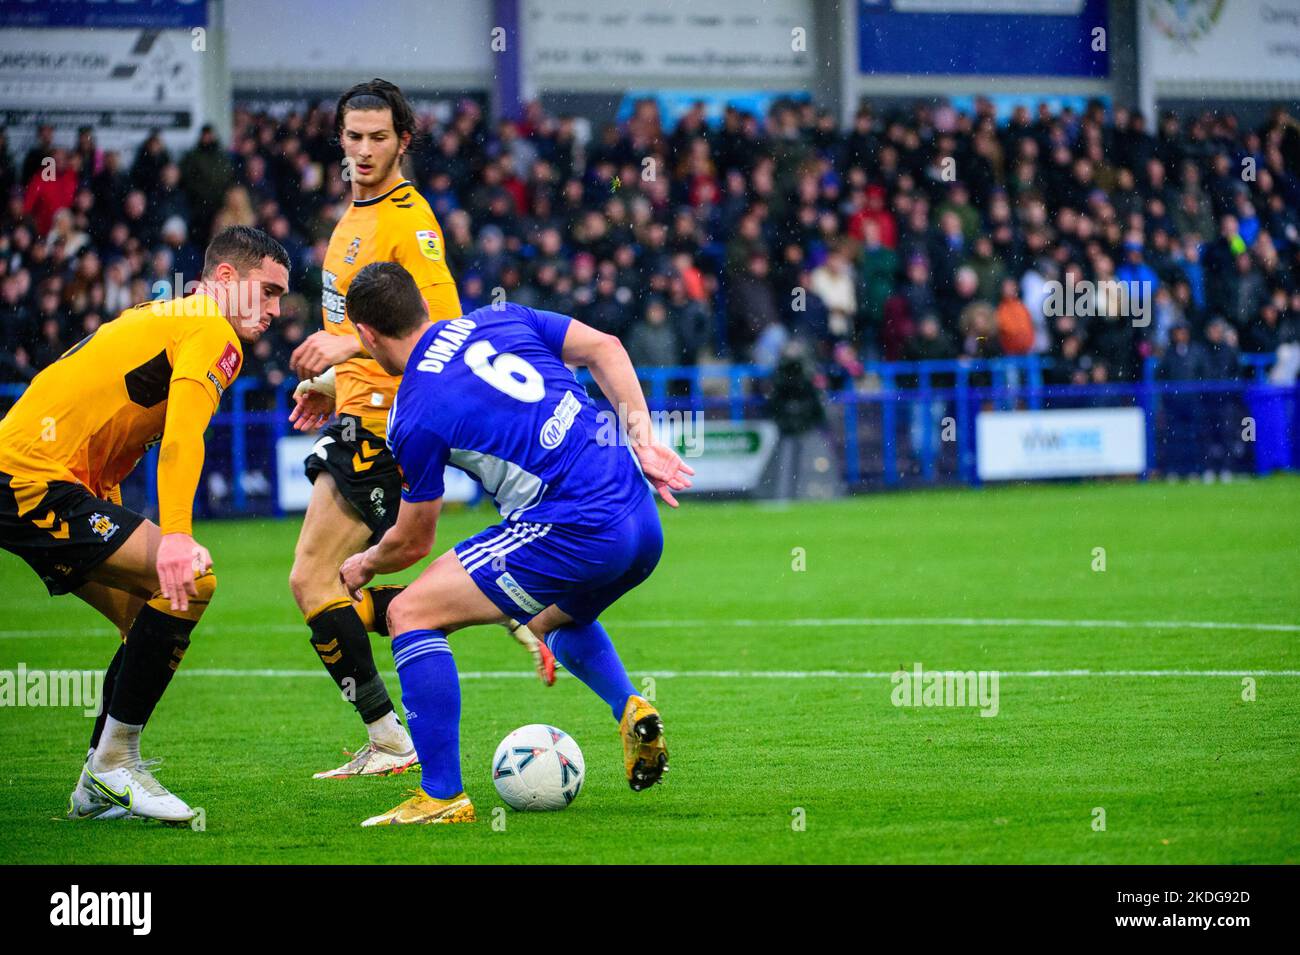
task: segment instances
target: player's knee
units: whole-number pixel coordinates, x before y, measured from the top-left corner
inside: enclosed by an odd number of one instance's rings
[[[390,603],[386,613],[386,625],[390,634],[397,635],[405,632],[407,628],[403,625],[407,619],[403,601],[400,596]]]
[[[435,622],[431,621],[428,614],[423,611],[409,593],[403,592],[394,598],[390,603],[387,610],[386,619],[389,634],[395,636],[414,629],[430,629],[436,626]]]
[[[290,588],[296,603],[301,611],[305,614],[309,612],[321,602],[316,592],[320,588],[317,579],[318,575],[314,573],[312,568],[305,562],[295,559],[289,575]]]

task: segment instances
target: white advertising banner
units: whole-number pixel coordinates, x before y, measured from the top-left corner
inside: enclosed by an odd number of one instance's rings
[[[681,413],[654,413],[653,426],[659,440],[675,448],[696,472],[692,479],[694,491],[750,492],[756,489],[773,455],[779,436],[777,426],[771,421],[697,421],[692,414],[682,418]],[[303,462],[315,444],[316,436],[293,434],[278,439],[276,446],[278,504],[286,512],[305,512],[311,493],[311,484],[303,473]],[[459,469],[448,467],[444,475],[447,502],[473,504],[482,494],[481,486]]]
[[[1300,81],[1300,0],[1142,0],[1139,28],[1142,39],[1142,69],[1153,82],[1169,81],[1254,83],[1279,81],[1289,83]]]
[[[286,512],[302,512],[306,510],[313,486],[304,474],[303,463],[315,444],[318,436],[295,434],[279,438],[276,444],[276,455],[278,502],[280,509]],[[479,486],[465,473],[450,467],[445,470],[445,502],[470,504],[476,501],[482,492]]]
[[[11,151],[20,154],[31,144],[39,123],[54,124],[58,145],[71,146],[79,126],[93,126],[100,149],[131,151],[156,127],[173,153],[191,147],[203,122],[203,64],[208,38],[202,28],[153,30],[105,29],[13,29],[0,31],[0,124],[9,130]]]
[[[587,0],[523,0],[524,60],[530,75],[543,81],[552,76],[586,76],[607,78],[612,86],[622,88],[623,78],[749,80],[765,85],[810,77],[814,68],[815,42],[812,0],[768,0],[762,3],[738,3],[733,0],[697,0],[674,3],[647,3],[643,0],[606,0],[596,5]]]
[[[243,74],[271,77],[276,72],[315,71],[347,71],[357,74],[352,83],[376,75],[390,77],[395,73],[418,71],[428,74],[477,73],[489,82],[499,54],[492,51],[493,3],[489,0],[456,0],[455,4],[425,0],[391,0],[354,7],[311,0],[275,0],[273,7],[260,0],[224,0],[225,30],[232,41],[228,45],[228,63],[237,87],[248,85],[240,81]]]
[[[1141,473],[1146,467],[1146,433],[1144,412],[1138,408],[992,412],[981,412],[976,419],[977,470],[980,479],[986,481],[1135,474]]]
[[[774,422],[762,420],[737,422],[693,420],[690,416],[684,421],[671,417],[674,413],[668,412],[653,421],[657,439],[674,448],[694,471],[691,491],[749,492],[756,489],[777,445],[779,434]]]

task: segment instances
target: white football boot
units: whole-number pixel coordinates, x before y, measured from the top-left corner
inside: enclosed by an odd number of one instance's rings
[[[413,747],[402,753],[393,753],[380,748],[369,741],[356,752],[346,754],[352,757],[346,764],[334,769],[313,774],[314,779],[341,779],[368,776],[385,776],[398,775],[419,766],[418,757]]]
[[[197,814],[187,804],[169,791],[154,777],[152,770],[161,760],[157,758],[143,761],[134,766],[118,768],[104,772],[92,771],[89,760],[83,772],[96,795],[116,807],[124,809],[131,815],[172,823],[181,823],[190,821]]]
[[[90,750],[76,786],[69,797],[67,816],[69,820],[95,819],[102,820],[120,819],[129,816],[129,811],[101,794],[94,786],[87,771],[95,750]]]

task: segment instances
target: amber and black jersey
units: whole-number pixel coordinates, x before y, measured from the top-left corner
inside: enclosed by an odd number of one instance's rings
[[[460,316],[461,310],[454,281],[447,265],[443,231],[427,202],[410,182],[405,180],[383,194],[370,199],[354,201],[333,230],[323,266],[322,310],[325,330],[334,334],[356,336],[355,329],[345,313],[345,298],[352,279],[363,266],[378,261],[397,262],[410,272],[428,305],[431,319],[437,320]],[[336,365],[336,412],[340,415],[357,415],[374,432],[382,436],[388,411],[400,379],[387,374],[372,358],[365,354]]]
[[[20,514],[37,505],[50,482],[77,482],[98,498],[108,498],[148,449],[162,439],[171,389],[177,380],[195,381],[212,401],[209,407],[196,406],[183,424],[201,435],[224,390],[237,378],[243,359],[240,341],[214,299],[202,293],[175,300],[150,302],[130,308],[77,344],[39,374],[0,423],[0,471],[9,474]]]

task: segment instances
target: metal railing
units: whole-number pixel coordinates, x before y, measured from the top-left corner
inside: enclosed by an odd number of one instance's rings
[[[850,488],[955,481],[977,485],[973,424],[978,411],[1075,407],[1136,406],[1144,410],[1147,432],[1147,472],[1160,466],[1162,403],[1177,395],[1222,396],[1247,408],[1273,402],[1271,413],[1282,413],[1294,445],[1299,446],[1298,384],[1274,385],[1267,379],[1276,355],[1241,355],[1241,378],[1218,381],[1172,382],[1158,380],[1156,359],[1147,358],[1139,381],[1078,385],[1047,384],[1050,360],[1035,355],[994,359],[866,363],[862,379],[825,392],[832,431],[842,457],[843,477]],[[229,502],[222,514],[279,513],[274,490],[276,441],[293,433],[288,421],[293,382],[276,386],[241,378],[228,389],[228,396],[210,423],[205,479],[215,471],[227,482]],[[767,414],[768,400],[763,390],[773,370],[760,364],[644,367],[637,370],[652,409],[689,410],[735,421]],[[151,449],[132,476],[151,504],[156,501],[157,448]],[[938,413],[952,425],[953,441],[941,441],[936,426],[915,426],[919,416]],[[245,477],[259,472],[271,487],[270,495],[251,495]],[[0,385],[0,400],[10,403],[25,390],[23,385]],[[1262,468],[1296,467],[1293,458]],[[589,386],[591,377],[580,369],[578,381]],[[211,513],[200,492],[199,513]]]

